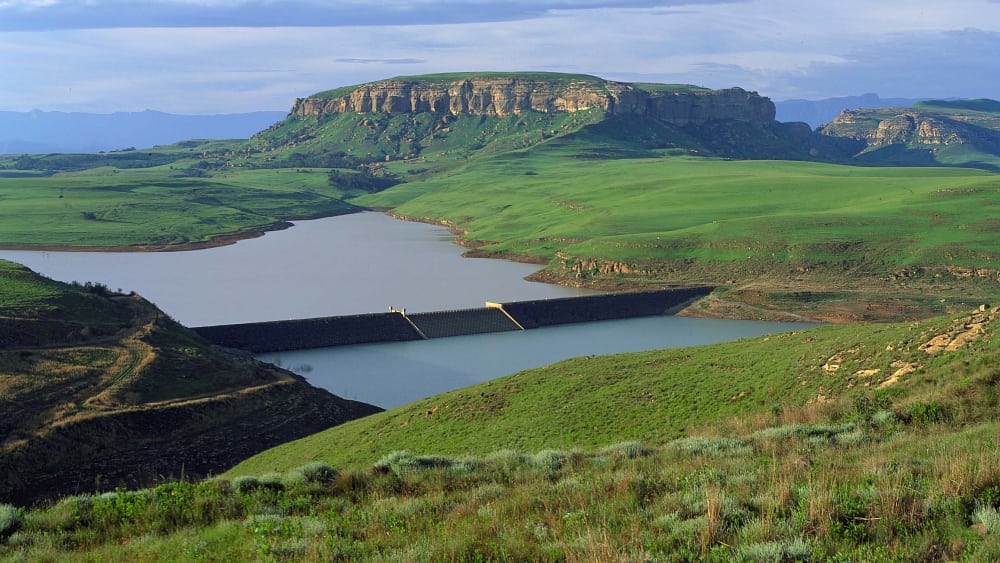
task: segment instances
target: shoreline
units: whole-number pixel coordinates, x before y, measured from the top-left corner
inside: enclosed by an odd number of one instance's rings
[[[623,293],[688,286],[676,283],[662,282],[632,283],[610,280],[598,280],[588,283],[581,283],[557,272],[544,268],[549,262],[532,256],[502,254],[480,250],[489,243],[474,244],[463,240],[466,232],[450,221],[403,215],[386,208],[357,208],[347,213],[316,214],[293,217],[240,232],[217,235],[203,241],[172,244],[158,244],[103,246],[93,245],[73,246],[16,244],[0,245],[0,251],[58,252],[106,252],[110,253],[149,252],[178,252],[202,250],[227,246],[294,227],[293,221],[315,220],[364,212],[377,212],[398,220],[428,224],[447,228],[456,238],[451,242],[467,249],[461,256],[479,258],[500,259],[521,263],[537,265],[542,268],[525,278],[530,281],[566,287],[584,288],[611,293]],[[716,292],[670,311],[679,316],[741,320],[753,320],[855,324],[866,322],[882,322],[904,320],[914,320],[928,316],[928,311],[911,310],[908,314],[882,315],[858,315],[869,299],[860,295],[853,299],[846,299],[835,307],[812,306],[805,310],[798,308],[769,308],[763,303],[754,304],[725,296],[727,285],[721,285],[722,295]]]
[[[198,241],[168,244],[147,244],[103,246],[99,245],[79,245],[75,246],[55,245],[8,244],[0,244],[0,251],[75,252],[179,252],[215,248],[233,245],[244,240],[250,240],[264,236],[269,232],[281,231],[294,227],[294,221],[315,220],[353,214],[371,210],[364,208],[359,208],[348,213],[318,214],[310,214],[282,219],[270,224],[251,228],[240,232],[215,235],[203,241]]]

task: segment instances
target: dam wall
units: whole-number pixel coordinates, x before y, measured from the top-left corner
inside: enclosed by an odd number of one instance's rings
[[[501,305],[505,311],[526,329],[555,325],[660,315],[669,314],[693,300],[708,294],[714,288],[708,287],[691,288],[636,292],[505,303]]]
[[[385,342],[419,340],[423,338],[419,332],[400,311],[384,313],[238,324],[199,327],[192,329],[212,344],[259,353],[318,348],[375,342]]]
[[[385,313],[198,327],[192,329],[212,344],[259,353],[296,350],[378,342],[393,342],[530,329],[555,325],[671,314],[688,303],[711,292],[711,287],[686,288],[502,303],[487,302],[485,307],[480,308],[407,314],[405,310],[391,310]]]
[[[408,317],[426,338],[436,338],[520,330],[522,329],[500,310],[493,308],[478,308],[474,309],[420,313],[412,314]]]

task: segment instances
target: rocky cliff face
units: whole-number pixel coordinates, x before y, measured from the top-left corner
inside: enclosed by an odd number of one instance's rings
[[[769,99],[741,89],[707,90],[694,88],[665,91],[648,90],[629,84],[597,80],[546,80],[512,77],[480,77],[444,82],[415,79],[393,79],[361,85],[347,94],[332,97],[316,96],[296,100],[291,115],[300,118],[316,117],[330,113],[380,113],[395,114],[428,112],[456,115],[463,114],[493,116],[519,115],[529,112],[572,112],[596,109],[609,114],[634,114],[647,115],[677,126],[698,125],[715,120],[731,120],[766,125],[774,121],[775,107]]]
[[[914,145],[944,145],[967,144],[984,141],[993,136],[989,130],[981,130],[974,126],[951,118],[903,108],[882,108],[875,110],[845,110],[829,124],[821,128],[820,132],[827,135],[845,137],[866,142],[869,147],[876,147],[897,144]]]

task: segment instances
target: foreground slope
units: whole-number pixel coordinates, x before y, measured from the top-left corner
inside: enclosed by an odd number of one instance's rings
[[[637,561],[660,560],[757,561],[831,561],[996,560],[1000,553],[1000,447],[997,443],[1000,313],[987,309],[906,324],[829,327],[724,345],[576,360],[526,372],[356,421],[251,458],[221,479],[96,496],[78,495],[26,512],[7,509],[10,524],[0,530],[0,555],[19,560],[398,560]]]
[[[832,403],[849,404],[852,398],[882,395],[901,405],[929,397],[939,402],[952,401],[982,384],[991,389],[1000,368],[995,332],[1000,320],[995,308],[988,311],[900,324],[827,327],[700,347],[575,359],[498,379],[426,399],[272,449],[240,464],[229,475],[288,470],[310,460],[323,460],[340,467],[364,465],[393,450],[455,455],[466,453],[480,455],[506,448],[531,451],[547,448],[592,448],[623,440],[638,440],[655,445],[737,417],[746,419]]]
[[[378,410],[373,406],[343,400],[308,385],[296,375],[256,362],[249,356],[221,354],[137,295],[117,295],[100,285],[75,287],[42,278],[20,266],[0,260],[0,409],[4,414],[0,421],[0,499],[30,500],[79,491],[148,484],[171,477],[207,475],[219,471],[254,452]]]

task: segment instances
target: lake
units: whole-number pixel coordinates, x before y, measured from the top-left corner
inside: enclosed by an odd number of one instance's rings
[[[295,223],[295,227],[227,246],[193,251],[167,252],[70,252],[0,251],[0,258],[19,262],[44,275],[61,281],[100,282],[111,288],[138,292],[184,325],[195,326],[382,312],[392,306],[414,312],[480,307],[487,301],[501,302],[586,295],[595,292],[523,280],[541,266],[491,259],[462,257],[463,248],[451,242],[455,239],[445,227],[397,220],[380,213],[368,212]]]
[[[17,261],[48,277],[62,281],[101,282],[111,288],[137,291],[186,326],[195,326],[381,312],[392,306],[414,312],[480,307],[487,301],[503,302],[594,294],[590,291],[525,281],[539,266],[502,260],[462,257],[463,249],[451,242],[455,239],[444,227],[397,220],[383,214],[370,212],[295,223],[295,227],[227,246],[195,251],[138,253],[0,251],[0,258]],[[557,326],[532,330],[398,343],[372,344],[261,355],[305,376],[313,384],[341,396],[390,408],[435,394],[575,356],[614,353],[703,344],[811,327],[805,324],[701,319],[662,316]]]

